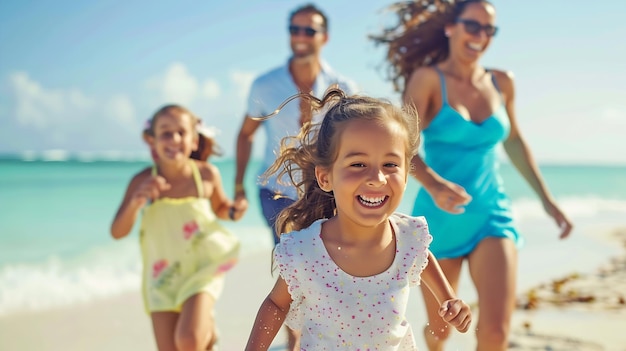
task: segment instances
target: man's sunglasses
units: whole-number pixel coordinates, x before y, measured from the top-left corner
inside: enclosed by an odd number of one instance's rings
[[[483,25],[477,21],[469,19],[457,19],[456,23],[462,23],[464,27],[465,32],[472,35],[479,35],[481,30],[485,32],[488,37],[492,37],[496,35],[498,28],[494,26],[489,24]]]
[[[319,30],[315,29],[311,27],[305,27],[293,25],[290,25],[288,28],[290,35],[294,36],[300,34],[298,33],[303,33],[308,37],[312,37],[319,32],[322,32]]]

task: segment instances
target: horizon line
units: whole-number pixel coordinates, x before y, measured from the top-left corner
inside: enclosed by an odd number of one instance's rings
[[[59,149],[51,149],[53,150],[40,151],[0,152],[0,161],[42,162],[82,162],[86,163],[95,162],[135,162],[150,161],[150,154],[146,151],[136,151],[136,152],[112,150],[106,151],[85,151],[75,152]],[[590,161],[573,162],[569,160],[546,160],[537,162],[539,166],[555,166],[566,167],[571,166],[604,167],[626,167],[626,161],[622,162]],[[221,162],[234,161],[235,155],[223,156],[214,156],[211,158],[213,162]],[[500,159],[501,164],[512,165],[508,158]],[[261,157],[257,156],[250,159],[251,162],[262,161]]]

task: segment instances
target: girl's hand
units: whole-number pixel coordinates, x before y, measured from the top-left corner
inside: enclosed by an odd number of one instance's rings
[[[459,299],[451,299],[443,302],[439,310],[439,314],[443,320],[455,327],[459,332],[465,333],[469,329],[471,322],[471,310],[469,306],[463,300]]]
[[[244,202],[240,201],[241,202],[236,202],[230,207],[229,212],[229,218],[234,221],[236,221],[242,218],[244,214],[247,209],[247,201]]]
[[[459,214],[465,212],[464,206],[470,202],[472,198],[465,190],[464,188],[459,185],[449,181],[445,180],[438,184],[436,188],[429,191],[436,205],[443,210],[455,214]]]
[[[241,190],[236,192],[234,201],[229,213],[232,220],[237,220],[241,218],[247,210],[248,206],[248,201],[246,197],[245,191]]]
[[[139,208],[143,207],[149,200],[153,200],[159,197],[161,192],[165,191],[170,189],[171,185],[161,176],[152,176],[146,179],[138,188],[133,194],[130,200],[130,204]]]
[[[555,202],[551,200],[546,200],[543,205],[545,210],[555,221],[557,225],[561,231],[559,238],[563,239],[569,236],[570,233],[573,228],[573,226],[571,222],[568,218],[560,209]]]

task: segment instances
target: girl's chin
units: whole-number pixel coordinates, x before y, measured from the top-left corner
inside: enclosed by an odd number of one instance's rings
[[[184,161],[189,158],[189,157],[182,154],[177,154],[173,155],[163,155],[159,158],[163,161],[168,162],[177,162]]]

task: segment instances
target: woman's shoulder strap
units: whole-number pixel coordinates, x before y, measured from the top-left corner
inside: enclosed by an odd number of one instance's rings
[[[437,72],[438,75],[440,80],[441,92],[442,100],[444,105],[448,103],[447,94],[447,89],[445,80],[445,76],[443,72],[437,65],[432,65],[433,69]]]

